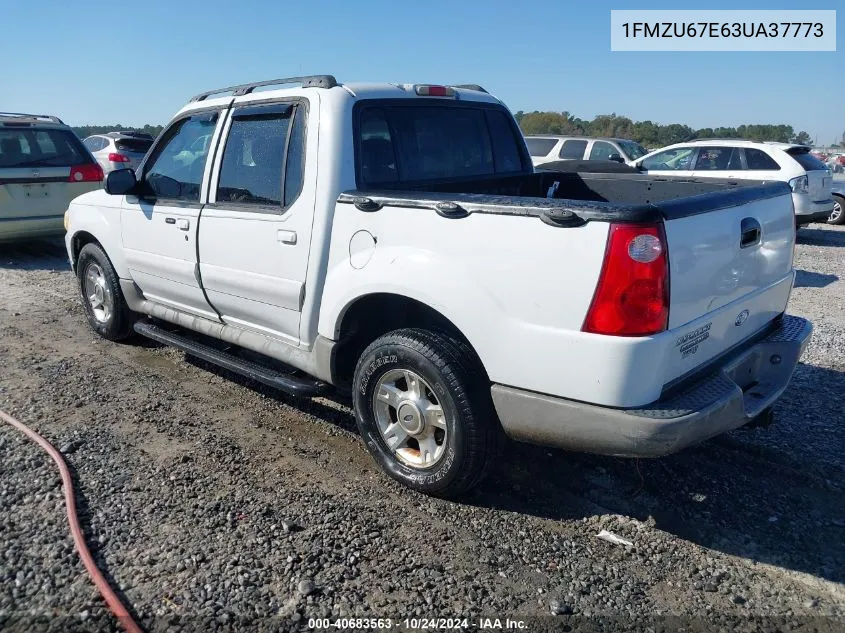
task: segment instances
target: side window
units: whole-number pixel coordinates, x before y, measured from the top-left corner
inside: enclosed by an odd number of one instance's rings
[[[619,151],[610,143],[603,141],[594,141],[589,157],[590,160],[609,160],[609,157],[613,154],[621,155]]]
[[[96,139],[94,138],[87,138],[83,140],[83,143],[88,150],[93,152],[97,151],[96,146]]]
[[[306,149],[307,110],[303,107],[296,107],[294,116],[293,125],[288,143],[284,182],[284,207],[289,206],[299,195],[303,187]]]
[[[530,155],[534,157],[545,157],[550,153],[557,143],[557,139],[543,138],[531,138],[527,137],[525,141]]]
[[[740,152],[739,148],[721,147],[707,147],[700,148],[698,158],[695,165],[695,171],[716,171],[737,170],[741,169]]]
[[[644,170],[688,170],[692,169],[692,160],[696,152],[696,148],[692,147],[681,147],[660,152],[644,160],[641,165]]]
[[[559,157],[563,159],[582,159],[584,155],[588,142],[585,140],[568,140],[564,142],[559,154]]]
[[[285,161],[285,149],[290,129],[293,106],[286,104],[276,104],[268,106],[247,106],[235,110],[224,150],[217,191],[217,202],[281,206],[283,201],[282,174]]]
[[[201,185],[209,147],[209,142],[217,122],[217,113],[188,117],[177,122],[168,129],[145,170],[143,180],[147,189],[147,195],[158,198],[174,199],[195,202],[199,201]]]
[[[763,170],[776,171],[780,170],[780,167],[776,161],[767,154],[761,150],[752,148],[746,148],[745,151],[747,170]]]

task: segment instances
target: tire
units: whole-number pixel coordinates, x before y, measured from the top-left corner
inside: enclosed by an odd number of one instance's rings
[[[133,325],[138,316],[128,308],[119,283],[118,276],[107,256],[100,246],[90,242],[83,247],[77,260],[77,273],[80,295],[89,325],[100,336],[111,341],[120,341],[129,338],[133,332]]]
[[[843,207],[845,207],[845,197],[834,195],[835,205],[830,217],[828,218],[827,223],[833,225],[842,225],[845,221],[845,214],[843,214]]]
[[[383,335],[365,349],[358,361],[353,378],[353,404],[359,431],[368,449],[379,465],[387,474],[404,485],[426,494],[446,498],[454,497],[472,488],[483,478],[498,450],[499,425],[493,409],[488,380],[476,355],[468,345],[448,335],[421,329],[401,329]],[[389,403],[386,394],[393,394]]]

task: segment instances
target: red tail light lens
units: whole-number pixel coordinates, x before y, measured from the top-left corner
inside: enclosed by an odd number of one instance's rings
[[[102,181],[104,177],[103,171],[99,164],[85,164],[72,167],[68,181],[69,182],[89,182]]]
[[[453,97],[454,97],[456,93],[451,87],[436,85],[417,85],[415,89],[416,94],[422,96]]]
[[[109,153],[108,158],[109,161],[112,162],[126,163],[130,162],[130,158],[124,155],[117,153]]]
[[[646,225],[612,224],[602,270],[594,297],[581,331],[614,336],[644,336],[664,331],[668,324],[669,300],[668,257],[664,232],[661,224]]]

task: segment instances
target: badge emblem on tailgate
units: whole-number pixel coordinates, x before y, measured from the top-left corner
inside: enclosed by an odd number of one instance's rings
[[[738,314],[735,320],[735,326],[740,326],[744,324],[749,316],[750,312],[746,309]]]

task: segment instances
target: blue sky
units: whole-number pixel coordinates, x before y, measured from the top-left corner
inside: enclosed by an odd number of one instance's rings
[[[393,0],[283,2],[278,0],[148,0],[126,3],[4,0],[2,10],[0,110],[55,113],[71,124],[164,123],[193,93],[234,83],[300,74],[334,73],[340,81],[479,83],[501,98],[513,110],[567,110],[583,119],[610,112],[663,123],[678,122],[698,127],[755,123],[787,123],[827,144],[845,131],[845,43],[839,35],[839,52],[791,53],[610,52],[610,9],[839,9],[837,31],[844,34],[845,4],[840,0],[756,0],[628,1],[538,0],[521,4],[488,0],[433,0],[411,3]]]

